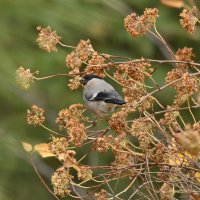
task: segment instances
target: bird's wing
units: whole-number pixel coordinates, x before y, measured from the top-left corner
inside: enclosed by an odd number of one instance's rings
[[[92,101],[103,101],[107,103],[111,103],[120,105],[125,104],[125,102],[119,94],[115,91],[114,90],[110,91],[104,91],[106,90],[102,91],[92,96],[87,100]]]

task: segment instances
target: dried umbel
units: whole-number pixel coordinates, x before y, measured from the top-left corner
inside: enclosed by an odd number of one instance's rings
[[[108,200],[109,198],[109,196],[106,190],[102,189],[101,190],[101,191],[97,193],[95,193],[95,200]]]
[[[27,90],[30,86],[31,83],[33,83],[33,78],[34,80],[33,73],[31,73],[30,69],[25,69],[25,68],[21,66],[21,67],[18,68],[16,72],[16,81],[17,83],[22,89]]]
[[[175,191],[174,190],[169,184],[170,183],[163,183],[162,187],[160,189],[161,200],[172,200],[174,196]]]
[[[141,119],[137,119],[132,122],[131,133],[131,135],[135,136],[135,138],[136,136],[139,142],[140,148],[145,151],[148,149],[151,141],[151,137],[149,136],[153,133],[151,133],[152,129],[152,125],[148,118],[139,118]]]
[[[35,105],[32,105],[30,110],[27,110],[27,121],[29,125],[34,125],[34,126],[43,124],[43,123],[45,120],[44,114],[44,110]]]
[[[178,49],[175,55],[175,57],[178,61],[193,62],[193,61],[195,57],[195,53],[194,55],[193,50],[194,49],[185,47],[181,49]],[[187,71],[188,68],[188,64],[178,63],[176,64],[177,68],[183,71],[183,73]]]
[[[103,64],[104,64],[105,60],[105,58],[100,55],[96,52],[93,52],[92,56],[88,63],[88,65],[85,70],[85,74],[94,74],[100,77],[105,77],[104,68],[105,68]],[[107,68],[108,70],[108,67]]]
[[[81,77],[82,76],[77,75],[76,77],[75,75],[73,79],[72,77],[69,81],[68,86],[71,90],[75,90],[79,88],[81,85],[80,81]]]
[[[66,153],[66,152],[68,149],[68,140],[64,137],[60,137],[62,138],[54,137],[53,135],[52,140],[49,144],[48,143],[49,149],[53,154],[57,155],[57,156],[61,154]]]
[[[154,8],[146,8],[143,14],[144,15],[138,16],[137,17],[136,13],[133,13],[127,16],[124,20],[124,25],[128,32],[134,37],[138,37],[144,34],[153,26],[155,22],[157,17],[158,17],[158,9]]]
[[[197,17],[195,17],[194,13],[196,9],[195,7],[191,10],[183,9],[183,10],[180,14],[181,20],[180,18],[180,22],[182,26],[186,31],[190,33],[194,33],[196,28],[195,26],[198,21]]]
[[[160,124],[163,125],[168,125],[172,123],[175,123],[176,122],[176,118],[179,114],[179,112],[178,112],[176,107],[174,106],[167,106],[167,110],[164,115],[164,118],[160,120]]]
[[[63,197],[67,196],[70,192],[70,180],[72,177],[69,173],[68,169],[65,169],[64,167],[60,167],[62,168],[57,169],[53,174],[51,178],[51,182],[53,186],[54,194],[58,195],[62,197]]]
[[[102,136],[97,138],[93,143],[93,150],[95,150],[99,152],[105,152],[110,148],[111,144],[111,143],[113,139],[112,135],[108,135],[110,136]]]
[[[91,169],[88,167],[81,166],[80,168],[79,166],[78,174],[78,178],[81,180],[86,181],[92,179],[92,173],[93,173]]]
[[[109,124],[110,128],[111,128],[117,132],[115,133],[122,134],[123,134],[126,129],[127,124],[126,119],[128,115],[127,112],[126,113],[123,109],[122,111],[117,112],[113,114],[109,121]]]
[[[80,66],[81,68],[82,62],[77,53],[73,51],[74,52],[72,52],[66,56],[66,66],[71,69],[73,70],[78,68],[79,70]]]
[[[36,40],[40,48],[48,52],[56,52],[57,50],[56,46],[57,44],[61,38],[57,35],[56,31],[52,31],[51,28],[52,27],[41,28],[43,27],[38,26],[37,29],[39,32],[39,34],[37,40]]]
[[[183,148],[184,149],[190,153],[191,155],[198,156],[200,153],[200,131],[198,130],[194,130],[192,127],[188,126],[185,131],[176,135],[177,138],[179,143],[180,143]]]
[[[69,109],[65,109],[60,111],[56,120],[56,122],[59,126],[60,129],[64,129],[68,131],[67,132],[70,138],[70,142],[71,142],[77,146],[80,146],[87,137],[86,136],[86,130],[84,124],[80,120],[84,118],[83,115],[82,115],[85,110],[85,106],[81,104],[74,104],[69,107]]]
[[[86,62],[91,54],[95,51],[94,50],[90,42],[90,40],[84,41],[86,40],[80,40],[80,41],[75,50],[75,51],[82,62]]]

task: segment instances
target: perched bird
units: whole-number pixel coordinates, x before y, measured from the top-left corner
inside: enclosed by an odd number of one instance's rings
[[[97,118],[103,118],[110,114],[110,112],[113,112],[115,108],[119,105],[122,105],[126,103],[123,99],[115,90],[111,85],[101,78],[95,75],[86,75],[82,77],[80,81],[83,85],[84,89],[83,90],[83,99],[88,108],[95,114]]]

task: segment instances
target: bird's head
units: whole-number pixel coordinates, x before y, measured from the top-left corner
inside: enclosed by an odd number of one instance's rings
[[[93,79],[93,78],[102,79],[102,78],[96,75],[86,75],[82,77],[80,81],[82,83],[80,84],[86,85],[89,81]]]

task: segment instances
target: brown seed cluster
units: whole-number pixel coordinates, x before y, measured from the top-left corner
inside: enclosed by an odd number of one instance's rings
[[[93,142],[93,150],[95,150],[99,152],[105,152],[110,148],[111,144],[111,143],[113,139],[112,135],[106,136],[107,135],[99,137]]]
[[[168,72],[166,79],[166,83],[170,83],[177,80],[177,79],[181,79],[180,80],[171,85],[176,89],[177,93],[176,100],[175,98],[174,104],[178,107],[190,96],[196,92],[198,88],[198,79],[195,77],[191,77],[188,71],[188,64],[181,63],[178,63],[175,69],[172,69],[172,71]],[[192,48],[188,48],[184,47],[183,49],[178,49],[175,56],[177,60],[181,61],[190,62],[192,61],[195,56],[196,55],[192,52]]]
[[[109,198],[109,196],[106,190],[102,189],[101,190],[101,191],[97,193],[95,193],[95,200],[108,200]]]
[[[34,82],[33,80],[34,76],[33,78],[33,73],[31,73],[30,69],[25,69],[25,68],[21,66],[17,69],[16,74],[16,81],[17,83],[22,89],[27,90],[30,86],[30,84]]]
[[[45,120],[44,114],[44,110],[35,105],[32,105],[30,110],[27,110],[27,121],[29,125],[33,125],[34,126],[43,124]]]
[[[93,173],[91,169],[88,167],[82,166],[81,166],[79,171],[78,169],[78,177],[79,179],[85,181],[93,179],[92,178],[92,173]]]
[[[56,120],[56,122],[59,126],[60,129],[64,129],[68,131],[67,132],[70,138],[70,142],[77,146],[81,146],[82,143],[87,139],[86,134],[86,130],[83,123],[82,124],[81,119],[83,119],[83,115],[82,115],[85,110],[85,106],[81,104],[74,104],[69,107],[69,109],[65,109],[60,111]]]
[[[174,189],[167,183],[165,181],[160,189],[161,200],[172,200],[174,196],[174,192],[175,194]]]
[[[51,178],[51,182],[53,186],[54,194],[58,195],[62,197],[63,197],[67,196],[70,192],[70,180],[72,177],[69,173],[68,169],[63,168],[65,167],[61,167],[57,169],[53,174]]]
[[[147,154],[148,156],[153,162],[158,163],[163,163],[165,160],[165,150],[164,145],[157,143],[154,148],[150,149],[148,149]]]
[[[117,132],[115,133],[122,134],[126,132],[124,132],[127,126],[127,124],[126,119],[128,115],[127,112],[126,112],[123,110],[120,111],[113,114],[109,121],[109,124],[110,128],[111,128]]]
[[[196,156],[200,155],[200,133],[199,129],[194,128],[195,126],[194,127],[188,126],[184,132],[177,134],[178,141],[181,145],[183,148],[184,149],[190,153],[192,155]]]
[[[168,125],[172,123],[176,123],[176,118],[179,114],[179,112],[175,109],[178,109],[174,106],[169,106],[168,104],[167,109],[167,110],[164,115],[164,118],[160,120],[160,124],[163,125],[167,125],[168,123]]]
[[[104,65],[103,65],[105,61],[104,57],[103,57],[100,55],[95,51],[96,52],[93,52],[92,56],[88,63],[88,65],[85,70],[85,74],[94,74],[99,76],[100,77],[105,77],[105,74],[103,70],[104,69]]]
[[[84,41],[86,40],[81,40],[78,44],[76,48],[76,49],[66,56],[66,65],[70,70],[69,74],[73,75],[72,76],[72,77],[69,81],[68,87],[72,90],[78,89],[81,86],[80,81],[80,76],[81,68],[83,64],[85,65],[88,60],[92,55],[94,52],[94,50],[90,42],[90,40]]]
[[[152,133],[152,129],[153,127],[151,123],[148,118],[141,118],[134,120],[132,123],[131,131],[131,135],[136,136],[139,142],[139,144],[141,149],[145,151],[148,149],[151,142],[151,138],[150,136]]]
[[[138,16],[137,17],[136,13],[133,13],[127,16],[124,20],[124,25],[127,30],[132,36],[133,37],[138,37],[144,34],[153,26],[155,22],[157,17],[158,17],[158,9],[154,8],[146,8],[143,14],[144,15]]]
[[[118,167],[126,167],[132,165],[134,162],[134,157],[128,149],[129,149],[128,145],[126,141],[126,135],[124,134],[122,134],[120,135],[114,139],[112,146],[112,151],[114,155],[115,161],[113,162],[113,166]],[[130,173],[128,171],[124,172],[127,173],[127,172]]]
[[[53,135],[52,140],[48,145],[50,150],[53,154],[54,154],[58,156],[59,155],[65,153],[68,149],[68,140],[64,137],[60,137],[62,138],[54,137]]]
[[[57,50],[56,46],[59,41],[62,38],[57,35],[56,31],[52,31],[51,28],[52,27],[41,28],[43,27],[38,26],[37,29],[39,32],[39,33],[38,37],[36,41],[41,49],[42,49],[48,52],[56,52]]]
[[[124,63],[124,64],[119,65],[113,77],[121,84],[124,86],[123,89],[124,94],[125,98],[125,101],[132,104],[136,103],[142,96],[146,94],[146,89],[144,85],[145,78],[149,77],[153,69],[149,67],[152,65],[147,61],[145,61],[142,57],[141,61],[135,62],[137,60]]]
[[[190,33],[194,33],[196,28],[196,24],[198,20],[197,17],[195,17],[194,13],[196,9],[195,7],[191,10],[183,9],[183,10],[180,14],[181,20],[180,18],[180,22],[182,26],[186,31]]]

